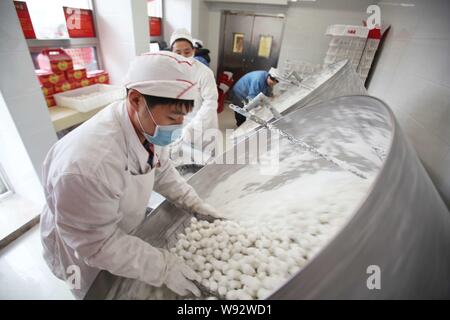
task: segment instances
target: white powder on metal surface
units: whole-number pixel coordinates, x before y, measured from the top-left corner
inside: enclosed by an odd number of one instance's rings
[[[283,158],[276,176],[260,175],[258,165],[247,165],[217,184],[205,200],[216,207],[228,220],[211,223],[193,220],[171,251],[176,254],[202,277],[202,285],[229,299],[264,299],[291,278],[330,241],[343,226],[366,195],[373,177],[364,180],[338,168],[327,169],[327,163],[317,163],[318,159],[307,153],[299,153],[292,147],[284,146]],[[120,291],[115,298],[126,299],[172,299],[179,298],[166,288],[154,288],[137,281],[132,281]],[[293,173],[300,167],[313,167],[312,172],[298,172],[297,176]]]

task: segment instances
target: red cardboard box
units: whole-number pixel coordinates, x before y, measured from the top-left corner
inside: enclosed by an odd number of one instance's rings
[[[45,49],[39,54],[37,59],[40,69],[53,71],[54,73],[58,73],[63,72],[74,69],[72,59],[63,49],[59,48],[55,48],[53,49]]]
[[[54,94],[54,90],[53,86],[48,87],[42,86],[41,88],[43,93],[45,97],[50,96],[52,96]]]
[[[95,37],[95,30],[92,10],[76,8],[68,7],[63,7],[66,23],[66,24],[70,38],[74,38]]]
[[[89,71],[87,74],[88,79],[92,79],[94,82],[95,83],[105,84],[109,84],[109,76],[107,72],[103,70],[97,70],[93,71]]]
[[[29,12],[27,7],[27,3],[23,1],[14,1],[14,3],[18,18],[21,25],[22,30],[26,39],[36,39],[36,37],[35,33]]]
[[[51,71],[43,70],[38,69],[40,70],[35,70],[36,74],[38,77],[38,79],[42,86],[46,87],[50,87],[64,83],[66,80],[64,73],[52,73]]]
[[[80,87],[83,87],[88,86],[94,84],[94,81],[92,79],[88,78],[84,79],[83,79],[79,81]]]
[[[51,85],[58,85],[64,83],[66,80],[64,73],[53,73],[48,76],[48,80]]]
[[[74,89],[79,88],[80,86],[79,82],[74,81],[68,82],[70,81],[66,81],[61,84],[57,85],[54,86],[54,92],[57,93],[68,91]]]
[[[39,81],[42,86],[46,86],[47,87],[52,86],[49,81],[49,75],[52,74],[50,71],[38,69],[39,70],[35,70],[36,76],[37,76]]]
[[[68,70],[65,72],[66,76],[66,79],[69,81],[79,81],[87,78],[87,72],[85,68],[81,69],[73,70]]]
[[[49,95],[51,96],[46,96],[45,99],[48,107],[51,107],[56,106],[56,102],[53,96],[54,95]]]

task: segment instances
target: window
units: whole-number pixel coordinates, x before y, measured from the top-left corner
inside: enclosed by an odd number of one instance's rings
[[[75,43],[71,42],[65,43],[64,40],[59,40],[64,42],[59,43],[56,39],[55,41],[48,45],[47,47],[62,47],[71,58],[73,59],[74,69],[85,68],[89,71],[97,70],[101,68],[99,61],[98,62],[97,47],[95,46],[83,47],[77,48]],[[29,47],[32,59],[35,69],[39,69],[38,56],[45,47],[45,46],[34,45],[36,43],[29,40]],[[30,46],[30,42],[34,43]]]
[[[85,9],[92,9],[92,4],[90,0],[21,0],[26,2],[36,35],[37,39],[65,39],[69,38],[63,8],[64,6]]]
[[[261,34],[259,41],[258,51],[258,55],[259,57],[268,58],[270,57],[272,45],[273,37],[269,35],[268,36],[262,35]]]
[[[39,69],[37,58],[43,49],[52,48],[63,48],[71,57],[74,63],[74,68],[85,68],[89,71],[102,69],[102,64],[100,60],[99,43],[97,37],[86,37],[82,34],[78,35],[73,30],[70,37],[67,28],[67,23],[70,27],[70,22],[69,17],[66,24],[66,16],[63,7],[77,8],[82,9],[93,10],[92,0],[20,0],[26,2],[36,36],[36,39],[28,39],[27,41],[35,69]],[[87,34],[93,34],[89,31],[92,26],[92,21],[84,24],[86,15],[82,12],[82,25],[81,29],[83,33],[87,30]],[[89,13],[89,19],[92,19],[92,14]]]
[[[95,47],[84,47],[80,48],[69,48],[65,49],[68,55],[72,58],[74,66],[77,69],[82,68],[86,68],[88,71],[97,70],[99,69],[98,64],[96,57],[96,51]]]
[[[233,44],[232,49],[233,53],[241,54],[243,53],[244,45],[244,34],[242,33],[233,33]]]

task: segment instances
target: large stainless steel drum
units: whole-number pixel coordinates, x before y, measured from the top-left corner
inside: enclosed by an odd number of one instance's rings
[[[259,225],[272,233],[278,231],[298,241],[300,246],[311,244],[315,236],[322,238],[305,254],[306,262],[268,297],[274,299],[381,299],[450,298],[450,214],[440,197],[411,146],[405,138],[390,109],[381,100],[366,96],[344,96],[297,109],[273,123],[276,127],[330,156],[340,160],[346,166],[338,166],[312,154],[284,139],[276,140],[265,129],[261,129],[228,151],[214,163],[206,166],[188,180],[201,197],[221,211],[230,219]],[[135,234],[153,245],[168,248],[174,246],[174,235],[189,223],[189,215],[165,202],[144,221]],[[149,286],[134,280],[121,278],[102,271],[88,293],[86,299],[105,299],[148,298]],[[269,173],[261,171],[262,165],[245,161],[240,164],[220,164],[221,160],[232,153],[237,153],[236,160],[249,158],[250,150],[243,147],[250,145],[254,139],[267,139],[270,150],[279,150],[275,170]],[[316,215],[340,223],[324,228],[304,225],[305,221],[316,222]],[[347,171],[353,167],[365,174],[365,180]],[[371,277],[377,277],[379,286],[371,287]]]

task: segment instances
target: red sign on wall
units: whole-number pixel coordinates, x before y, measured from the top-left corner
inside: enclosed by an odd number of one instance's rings
[[[14,3],[17,13],[23,32],[26,39],[36,39],[36,36],[34,30],[29,12],[27,6],[26,2],[18,1],[14,1]]]
[[[150,36],[161,36],[161,18],[157,17],[149,17],[149,32]]]
[[[66,24],[70,38],[95,37],[95,30],[92,10],[82,9],[77,8],[63,7],[64,12],[66,21]]]

